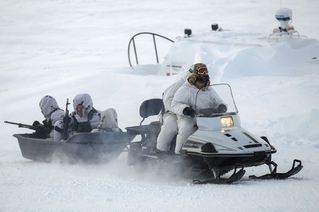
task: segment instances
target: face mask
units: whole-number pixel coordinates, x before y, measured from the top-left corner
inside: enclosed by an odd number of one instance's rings
[[[76,109],[76,113],[81,117],[82,117],[84,113],[84,109],[85,110],[83,105],[82,104],[78,104],[80,105],[77,105]]]
[[[197,77],[197,81],[198,81],[202,83],[207,83],[205,84],[209,83],[209,79],[210,79],[208,75],[206,76],[199,76]]]
[[[206,87],[209,86],[210,82],[208,74],[207,76],[199,76],[196,78],[195,85],[198,89],[201,89]]]

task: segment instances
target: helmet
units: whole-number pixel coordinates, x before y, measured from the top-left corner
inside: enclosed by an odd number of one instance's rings
[[[281,26],[282,29],[287,29],[289,26],[289,22],[293,21],[292,20],[292,10],[288,8],[280,8],[280,9],[276,11],[275,16],[275,17],[279,22]]]
[[[40,100],[39,105],[41,109],[42,114],[48,119],[51,114],[51,113],[57,109],[59,109],[59,107],[55,98],[49,95],[46,95]]]

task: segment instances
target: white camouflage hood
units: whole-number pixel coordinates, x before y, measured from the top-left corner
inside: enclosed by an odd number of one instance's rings
[[[91,110],[93,107],[93,102],[91,96],[88,94],[79,94],[74,97],[73,102],[74,111],[76,111],[76,107],[81,104],[82,104],[85,109],[87,112]]]
[[[54,110],[59,109],[59,107],[55,98],[49,95],[45,95],[40,101],[39,105],[41,109],[42,114],[48,119],[49,117],[50,119],[50,115]]]

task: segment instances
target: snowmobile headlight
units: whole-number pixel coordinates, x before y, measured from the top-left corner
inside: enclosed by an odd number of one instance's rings
[[[222,117],[221,116],[220,121],[222,128],[230,128],[234,126],[234,124],[232,116],[225,116],[227,117]]]

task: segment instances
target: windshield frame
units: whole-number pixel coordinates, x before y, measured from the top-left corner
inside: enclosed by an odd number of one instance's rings
[[[196,117],[215,117],[227,115],[235,115],[239,112],[235,101],[234,98],[231,86],[227,83],[215,83],[217,84],[212,84],[208,86],[213,88],[219,86],[224,86],[228,87],[230,96],[231,98],[234,109],[234,111],[227,112],[227,111],[223,113],[213,112],[212,114],[208,115],[202,114],[198,111],[196,109],[197,101],[197,97],[201,89],[200,88],[196,95],[195,101],[195,105]],[[223,99],[222,97],[221,99]]]

